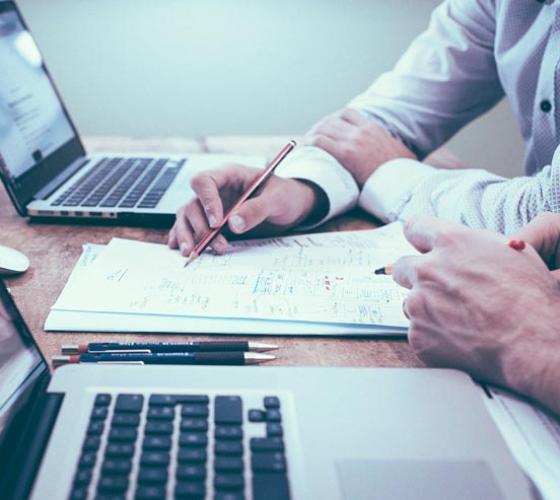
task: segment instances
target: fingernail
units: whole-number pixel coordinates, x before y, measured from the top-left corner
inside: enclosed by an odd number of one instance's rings
[[[213,215],[209,215],[208,218],[209,223],[210,227],[215,227],[218,225],[218,221],[216,217]]]
[[[182,255],[186,256],[187,254],[188,245],[185,243],[181,243],[179,248]]]
[[[238,215],[233,215],[230,219],[230,226],[234,232],[242,232],[245,226],[245,222],[244,222],[243,218]]]

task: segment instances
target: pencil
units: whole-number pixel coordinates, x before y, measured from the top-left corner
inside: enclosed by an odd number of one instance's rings
[[[195,341],[193,342],[174,343],[166,342],[138,342],[126,343],[112,342],[81,344],[62,344],[62,355],[112,353],[132,353],[141,354],[160,353],[205,352],[264,352],[278,349],[278,345],[252,341]]]
[[[218,226],[210,230],[195,247],[190,254],[184,266],[185,268],[196,259],[207,247],[227,223],[231,215],[264,184],[273,173],[278,166],[293,149],[296,145],[296,142],[292,140],[281,149],[280,151],[272,160],[263,171],[251,184],[236,203],[229,209]]]
[[[518,251],[522,251],[525,249],[526,245],[525,241],[521,240],[509,240],[505,242],[506,245],[514,250]],[[393,265],[389,265],[376,269],[374,272],[375,275],[392,275],[393,269]]]
[[[392,265],[388,265],[381,268],[376,269],[374,272],[375,275],[391,275],[392,273]]]

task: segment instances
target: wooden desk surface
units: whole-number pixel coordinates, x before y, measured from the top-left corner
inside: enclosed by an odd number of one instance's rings
[[[100,341],[137,341],[141,340],[170,341],[216,338],[218,336],[121,334],[47,333],[42,329],[50,308],[63,288],[86,242],[106,244],[114,237],[120,237],[155,242],[165,242],[166,230],[118,227],[30,223],[17,215],[2,187],[0,193],[0,244],[11,246],[24,252],[31,261],[31,267],[24,275],[6,280],[25,319],[44,355],[50,360],[51,356],[60,353],[60,345],[64,343],[78,343]],[[423,365],[413,354],[405,341],[395,340],[350,339],[326,337],[267,337],[249,337],[278,344],[277,361],[268,364],[285,365],[357,366],[411,367]],[[185,153],[215,152],[266,155],[274,153],[288,140],[284,137],[215,137],[191,139],[176,138],[135,140],[127,138],[110,137],[106,138],[91,138],[87,140],[88,151],[155,151]],[[360,211],[329,222],[320,230],[361,229],[373,227],[371,220]]]

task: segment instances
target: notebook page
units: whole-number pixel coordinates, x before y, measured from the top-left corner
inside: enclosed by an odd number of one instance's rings
[[[162,245],[115,239],[109,244],[79,281],[71,280],[52,309],[64,310],[232,318],[237,318],[399,326],[406,326],[407,321],[402,312],[402,300],[406,291],[393,283],[391,278],[372,274],[375,268],[388,263],[407,252],[401,236],[400,249],[394,250],[385,246],[393,237],[381,232],[378,241],[374,231],[318,234],[235,243],[227,256],[204,255],[184,269],[184,257]]]

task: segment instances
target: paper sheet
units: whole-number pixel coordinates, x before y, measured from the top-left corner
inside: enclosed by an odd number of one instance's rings
[[[404,327],[408,324],[402,312],[402,300],[407,292],[395,284],[390,277],[374,275],[373,270],[397,258],[397,252],[380,245],[374,231],[308,235],[235,244],[226,256],[203,255],[188,267],[184,268],[185,258],[163,245],[126,240],[113,239],[80,280],[70,280],[53,309],[57,310],[202,317],[356,324]]]
[[[494,388],[490,388],[493,399],[485,398],[487,406],[511,451],[520,466],[532,480],[545,500],[558,500],[560,496],[560,423],[558,419],[547,412],[510,393]]]
[[[87,245],[72,275],[47,320],[46,329],[108,330],[112,319],[121,326],[131,323],[139,324],[131,319],[142,315],[147,331],[193,331],[245,333],[312,334],[405,334],[407,322],[402,313],[402,299],[406,291],[395,285],[389,277],[380,277],[373,274],[375,268],[394,261],[398,256],[415,252],[403,237],[400,225],[394,224],[378,230],[317,234],[234,242],[228,255],[222,257],[205,254],[185,269],[185,258],[161,245],[114,239],[107,247]],[[162,329],[162,320],[155,320],[150,316],[165,317],[167,328]],[[225,323],[240,322],[228,329]]]

